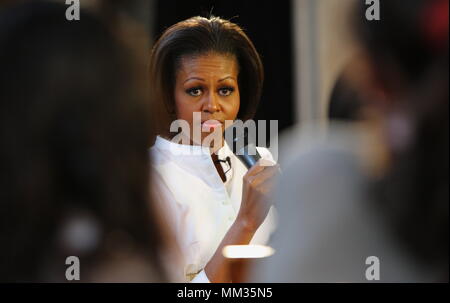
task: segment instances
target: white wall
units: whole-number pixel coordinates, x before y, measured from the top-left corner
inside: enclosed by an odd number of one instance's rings
[[[293,26],[295,63],[294,78],[295,76],[294,94],[296,101],[296,122],[301,124],[311,121],[319,121],[321,125],[326,125],[327,119],[328,100],[335,81],[345,62],[354,54],[356,47],[349,28],[349,13],[355,0],[293,0]]]

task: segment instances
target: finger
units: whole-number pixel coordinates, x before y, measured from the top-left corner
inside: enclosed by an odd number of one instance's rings
[[[262,166],[273,166],[277,164],[277,163],[269,159],[268,159],[263,158],[259,159],[258,163]]]
[[[273,166],[267,167],[256,175],[251,176],[249,177],[249,181],[253,186],[257,186],[262,183],[266,182],[266,180],[272,179],[276,178],[274,177],[279,174],[279,166],[278,164]]]
[[[279,172],[281,172],[280,166],[278,163],[262,158],[257,161],[257,163],[253,166],[252,166],[246,174],[247,178],[258,175],[259,174],[267,167],[268,168],[277,167]]]
[[[272,166],[266,166],[264,170],[260,171],[257,175],[259,177],[266,179],[279,173],[280,169],[280,168],[279,164],[276,164]]]
[[[258,159],[258,162],[249,169],[246,174],[247,176],[248,177],[256,175],[260,173],[260,172],[264,170],[265,166],[260,165],[260,161]]]
[[[274,179],[266,179],[260,186],[263,190],[261,191],[265,194],[268,194],[272,192],[272,191],[275,187],[276,183]]]

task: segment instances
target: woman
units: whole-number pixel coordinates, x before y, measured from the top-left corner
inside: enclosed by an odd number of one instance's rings
[[[155,44],[151,58],[150,71],[153,88],[153,103],[158,105],[160,109],[156,126],[159,135],[152,150],[155,173],[155,193],[168,212],[168,216],[184,255],[182,280],[198,282],[229,282],[232,273],[229,262],[221,255],[224,245],[258,243],[266,241],[273,224],[272,215],[263,223],[270,209],[268,196],[278,169],[278,165],[264,166],[263,160],[247,170],[223,140],[225,121],[247,120],[253,117],[261,93],[263,78],[263,68],[259,56],[252,43],[239,26],[228,21],[215,17],[210,18],[194,17],[174,25],[166,30]],[[201,129],[201,134],[197,140],[193,131],[182,132],[184,140],[181,144],[174,139],[176,134],[170,132],[170,123],[177,119],[184,121],[190,130]],[[257,148],[262,158],[274,164],[267,149]],[[213,146],[205,142],[208,136],[218,134],[219,138]],[[198,120],[194,119],[195,114],[200,115]]]

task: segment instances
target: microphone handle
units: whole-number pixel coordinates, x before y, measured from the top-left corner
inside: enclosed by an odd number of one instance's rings
[[[260,154],[255,149],[256,153],[255,155],[249,155],[248,152],[248,148],[247,150],[244,146],[244,151],[243,153],[239,153],[236,155],[245,166],[249,169],[254,165],[255,165],[257,161],[261,158]]]

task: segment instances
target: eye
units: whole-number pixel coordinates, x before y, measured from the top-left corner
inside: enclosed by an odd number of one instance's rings
[[[189,94],[191,96],[196,97],[200,96],[202,93],[202,88],[200,87],[196,87],[188,89],[187,88],[186,93]]]
[[[234,88],[232,87],[223,87],[218,90],[219,94],[219,95],[223,96],[227,96],[231,95],[234,91]]]

